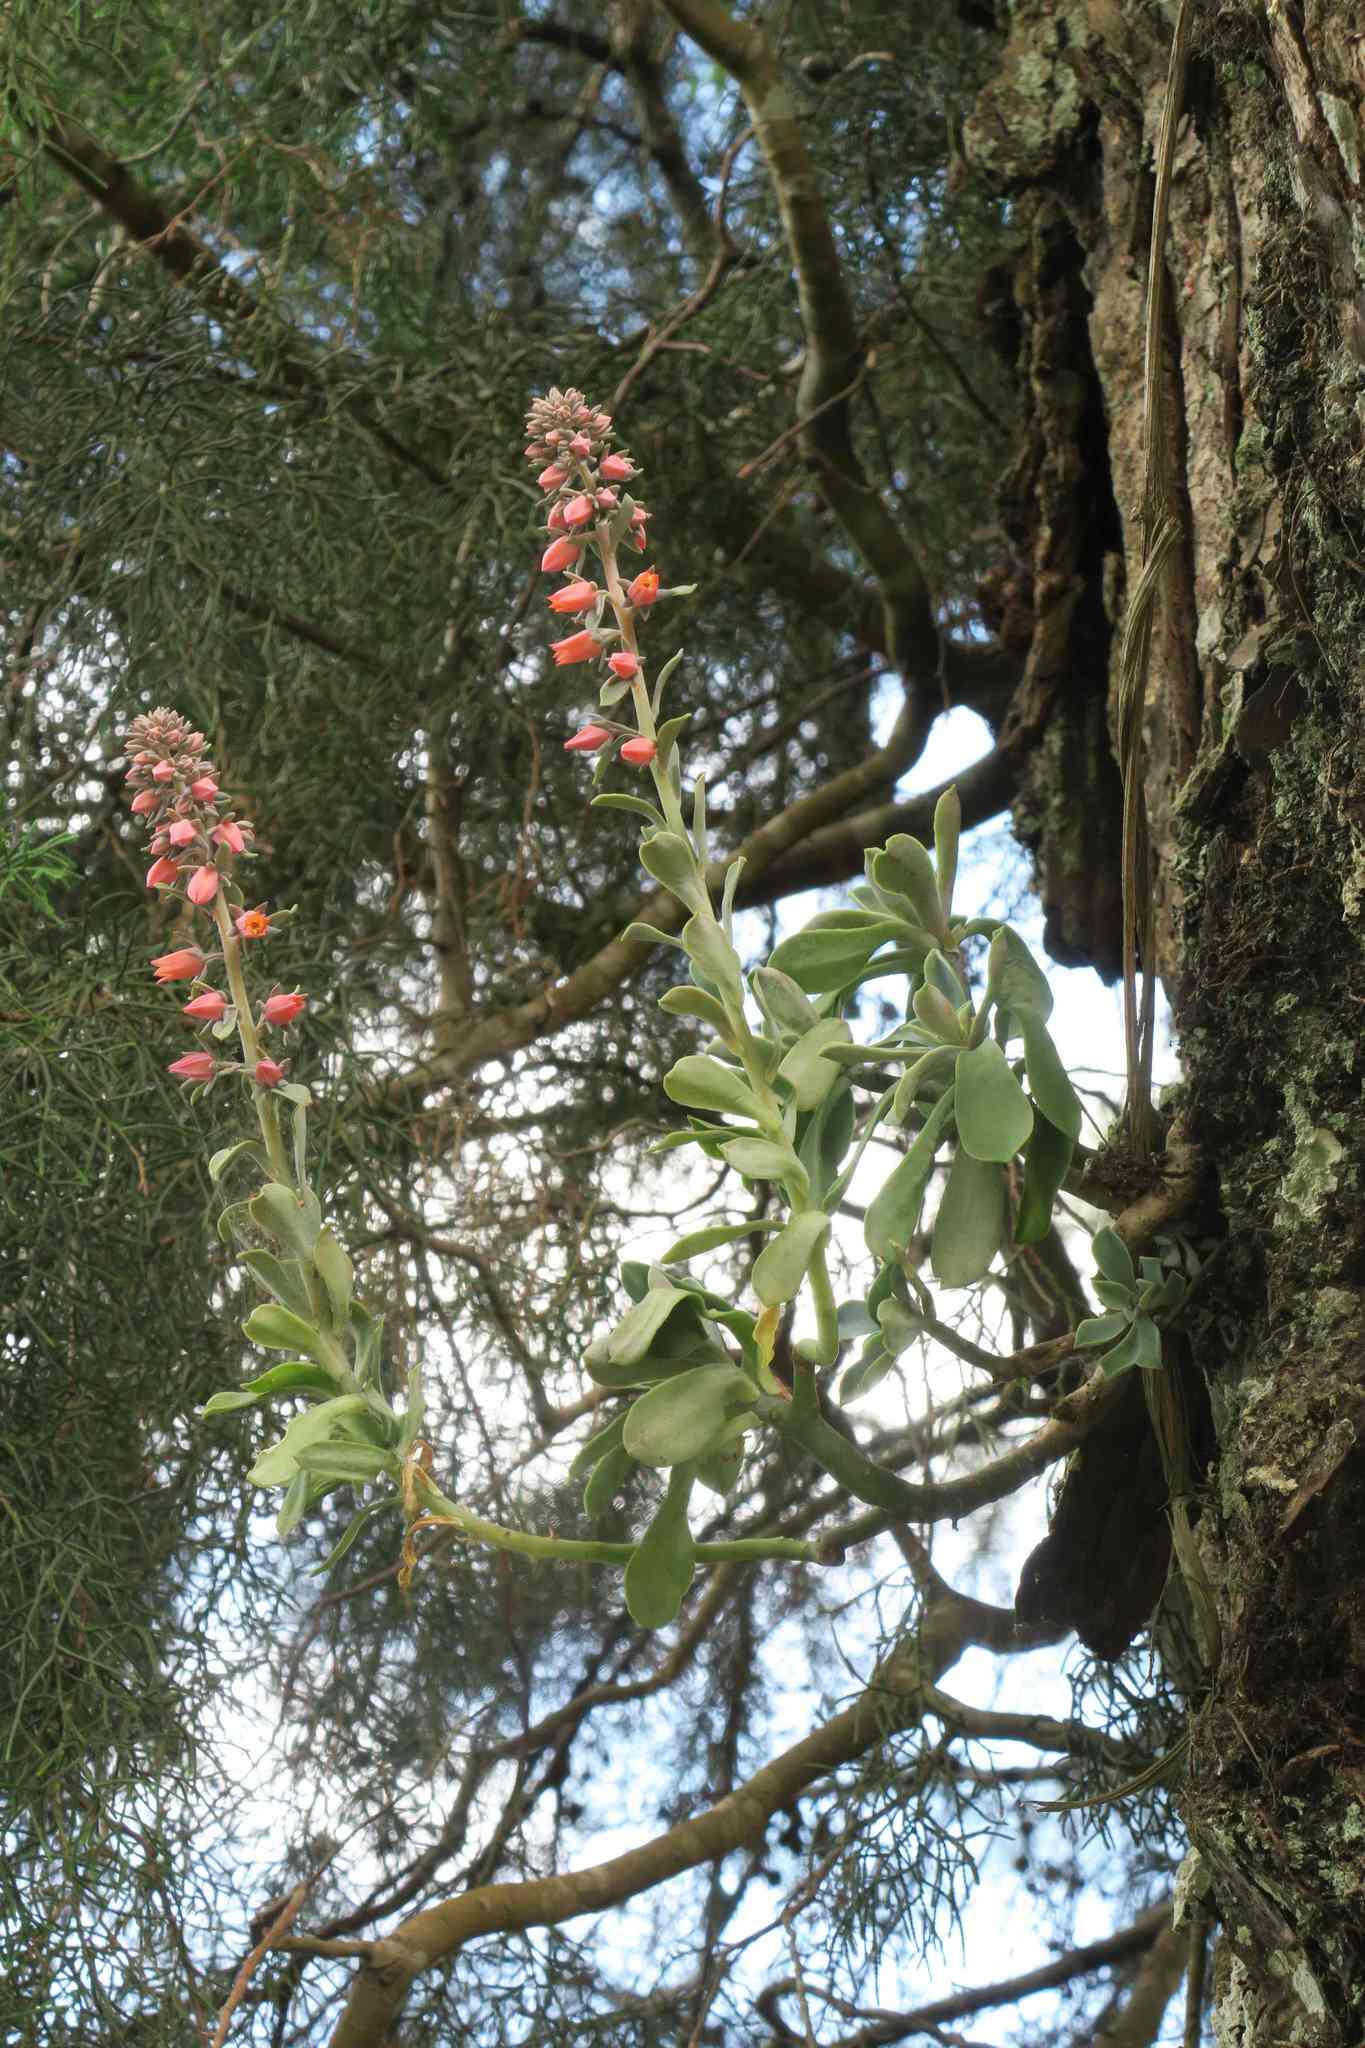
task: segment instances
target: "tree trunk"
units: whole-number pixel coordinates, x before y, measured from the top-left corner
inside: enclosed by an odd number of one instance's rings
[[[1173,164],[1165,364],[1172,488],[1185,531],[1162,586],[1152,641],[1145,724],[1159,959],[1185,1057],[1184,1115],[1209,1177],[1208,1233],[1224,1240],[1198,1293],[1188,1335],[1210,1390],[1218,1439],[1199,1536],[1221,1609],[1222,1649],[1195,1722],[1184,1810],[1222,1925],[1215,1993],[1218,2042],[1247,2048],[1365,2041],[1365,1108],[1365,803],[1363,670],[1365,571],[1365,210],[1365,6],[1338,0],[1202,0]],[[1012,737],[1028,767],[1020,825],[1035,851],[1054,952],[1115,969],[1118,907],[1096,878],[1117,873],[1117,787],[1109,749],[1121,608],[1141,555],[1143,339],[1154,166],[1175,7],[1124,0],[1017,0],[1001,68],[966,127],[969,159],[1013,199],[1019,246],[1010,280],[1028,444],[1006,480],[1001,516],[1032,581],[1028,676]]]

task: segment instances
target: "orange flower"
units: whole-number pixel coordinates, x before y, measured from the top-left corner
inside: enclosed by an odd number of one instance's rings
[[[153,959],[152,965],[157,982],[162,983],[193,978],[199,975],[205,963],[205,956],[197,949],[181,948]]]
[[[589,609],[595,604],[598,594],[596,584],[580,578],[565,585],[551,594],[548,600],[549,608],[556,613],[569,614],[581,613]]]
[[[584,630],[551,645],[556,666],[568,665],[592,659],[601,652],[602,644],[591,632]]]
[[[635,576],[627,588],[626,595],[627,600],[633,607],[648,608],[659,598],[660,580],[657,570],[649,569],[641,572]]]
[[[239,914],[235,922],[237,932],[242,939],[259,939],[269,934],[270,926],[269,918],[262,910],[256,909]]]

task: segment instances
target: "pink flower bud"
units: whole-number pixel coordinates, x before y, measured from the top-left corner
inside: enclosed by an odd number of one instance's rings
[[[594,510],[592,498],[581,494],[568,500],[563,506],[563,518],[566,525],[570,527],[581,525],[590,519]]]
[[[595,604],[598,594],[596,585],[583,579],[577,579],[552,593],[548,600],[550,610],[560,614],[575,614],[588,610]]]
[[[594,724],[589,724],[582,728],[564,743],[565,750],[573,752],[595,752],[608,742],[611,736],[607,728]]]
[[[552,651],[556,666],[569,665],[592,659],[602,651],[602,644],[592,633],[585,630],[556,643],[552,643]]]
[[[558,447],[563,437],[559,429],[552,429],[546,432],[544,439],[547,446],[552,447]]]
[[[174,883],[179,873],[178,862],[163,856],[155,861],[146,874],[146,887],[153,888],[168,886]]]
[[[306,996],[297,992],[289,993],[277,992],[268,997],[262,1007],[260,1015],[262,1022],[269,1025],[286,1025],[292,1023],[306,1006]]]
[[[254,1077],[257,1083],[263,1087],[273,1088],[284,1078],[285,1066],[264,1055],[255,1062]]]
[[[613,416],[600,412],[593,415],[591,423],[598,433],[605,433],[610,430]]]
[[[218,789],[218,782],[211,776],[201,776],[190,784],[190,793],[198,800],[202,802],[208,802],[216,796]]]
[[[574,565],[581,557],[584,549],[580,543],[561,537],[550,543],[542,555],[540,567],[544,573],[557,573]]]
[[[212,901],[217,892],[219,881],[218,869],[211,864],[205,864],[196,870],[188,883],[186,892],[189,900],[198,906],[204,906]]]
[[[551,464],[541,471],[536,480],[539,487],[546,492],[556,490],[568,481],[568,472],[556,464]]]
[[[599,490],[595,495],[595,502],[599,510],[608,512],[616,508],[619,503],[619,496],[614,490]]]
[[[226,997],[219,991],[206,991],[182,1006],[183,1013],[201,1022],[216,1023],[222,1018],[227,1007]]]
[[[134,814],[144,816],[158,808],[162,800],[160,791],[147,789],[139,792],[132,801],[130,808]]]
[[[586,434],[579,433],[572,438],[569,445],[571,453],[580,459],[585,459],[592,452],[592,441]]]
[[[195,824],[188,819],[177,819],[168,826],[166,835],[168,842],[175,847],[185,847],[197,837]]]
[[[218,823],[211,836],[215,843],[229,847],[235,853],[242,853],[245,849],[246,842],[240,826],[231,818],[225,818]]]
[[[628,603],[637,608],[647,608],[656,602],[660,593],[660,580],[657,571],[650,569],[639,572],[627,587],[626,596]]]
[[[634,766],[648,765],[655,758],[657,751],[656,741],[640,734],[624,742],[620,750],[622,760]]]
[[[617,453],[611,453],[604,458],[600,465],[600,475],[609,482],[625,482],[636,473],[634,464],[627,456]]]
[[[159,782],[166,782],[174,779],[175,771],[173,764],[169,760],[161,759],[151,770],[152,778]]]
[[[608,660],[608,666],[619,679],[630,681],[638,675],[640,666],[637,656],[631,651],[623,649],[612,654]]]
[[[205,956],[196,948],[181,948],[153,959],[151,963],[157,983],[162,984],[178,980],[191,979],[199,975],[205,963]]]
[[[556,501],[550,508],[547,515],[546,523],[547,531],[553,534],[558,534],[563,532],[565,525],[564,508],[562,502]]]
[[[167,1071],[181,1080],[188,1082],[206,1082],[212,1079],[217,1070],[217,1063],[211,1052],[197,1051],[183,1055],[168,1066]]]

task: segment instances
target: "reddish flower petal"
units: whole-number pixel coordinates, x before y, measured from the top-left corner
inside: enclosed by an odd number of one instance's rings
[[[579,752],[595,752],[608,742],[611,736],[607,728],[593,724],[589,724],[581,729],[564,743],[566,751]]]
[[[552,651],[556,665],[569,665],[592,659],[602,651],[602,644],[592,633],[585,630],[556,643],[552,643]]]
[[[217,1062],[212,1054],[203,1051],[187,1053],[168,1065],[167,1071],[182,1080],[192,1082],[204,1082],[212,1079],[217,1069]]]
[[[255,1063],[254,1076],[257,1083],[264,1087],[273,1088],[284,1078],[285,1066],[264,1055]]]
[[[174,883],[179,873],[178,862],[163,856],[155,861],[146,876],[146,886],[150,888],[166,886]]]
[[[560,614],[571,614],[580,613],[591,608],[597,600],[598,592],[596,585],[583,579],[577,579],[552,593],[548,600],[551,610]]]
[[[657,601],[660,588],[660,579],[657,570],[650,569],[639,572],[627,587],[626,598],[631,605],[638,608],[647,608]]]
[[[573,566],[583,554],[582,544],[562,537],[550,543],[542,555],[540,567],[546,573],[555,573]]]
[[[620,751],[622,759],[632,765],[639,766],[648,765],[655,758],[657,751],[656,741],[641,734],[623,743]]]
[[[182,1006],[183,1013],[199,1021],[213,1023],[221,1019],[227,1007],[226,997],[218,991],[206,991]]]
[[[299,992],[289,993],[278,992],[267,998],[261,1009],[261,1022],[271,1025],[286,1025],[293,1022],[306,1006],[306,997]]]
[[[624,482],[636,473],[634,463],[626,456],[615,452],[606,456],[600,464],[600,475],[609,482]]]
[[[200,973],[205,963],[205,956],[197,949],[182,948],[154,958],[151,963],[157,982],[161,983],[194,978]]]
[[[217,893],[219,882],[218,868],[210,864],[205,864],[196,870],[188,883],[186,893],[190,901],[199,906],[207,905]]]
[[[639,674],[640,664],[636,655],[628,650],[620,650],[609,657],[607,665],[618,679],[632,680]]]

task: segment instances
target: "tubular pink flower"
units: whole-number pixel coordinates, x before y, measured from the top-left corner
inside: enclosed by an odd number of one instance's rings
[[[146,876],[146,887],[153,888],[168,886],[174,883],[179,873],[179,866],[177,862],[163,855],[155,861]]]
[[[196,825],[188,819],[177,819],[168,826],[166,836],[169,843],[179,849],[193,842],[197,835]]]
[[[607,728],[594,724],[589,724],[582,728],[563,744],[566,752],[595,752],[608,742],[611,736]]]
[[[170,760],[162,759],[151,770],[152,778],[159,782],[166,782],[174,779],[176,770]]]
[[[202,993],[182,1006],[183,1013],[200,1022],[217,1023],[223,1016],[227,1007],[226,997],[220,991],[210,990]]]
[[[622,759],[633,766],[644,766],[653,761],[657,753],[656,741],[640,734],[624,742],[620,751]]]
[[[260,1015],[261,1022],[271,1025],[287,1025],[293,1022],[306,1006],[306,997],[297,991],[292,993],[277,992],[268,997],[262,1007]]]
[[[556,666],[569,665],[592,659],[602,651],[602,643],[590,632],[585,630],[551,645]]]
[[[579,459],[586,459],[592,452],[592,441],[588,435],[580,433],[571,438],[569,445],[570,452]]]
[[[179,1079],[189,1082],[206,1082],[213,1078],[217,1070],[217,1063],[213,1055],[205,1051],[186,1053],[169,1065],[167,1071]]]
[[[608,659],[608,666],[616,677],[622,680],[632,680],[638,675],[640,668],[639,660],[633,652],[623,649],[612,654]]]
[[[583,552],[582,544],[561,536],[551,543],[543,553],[540,566],[544,573],[555,573],[571,567],[579,560]]]
[[[613,453],[606,456],[600,464],[600,474],[607,482],[625,482],[636,474],[635,466],[628,456],[618,453]]]
[[[537,478],[537,484],[542,490],[547,492],[558,489],[568,480],[568,472],[556,464],[551,464],[541,471]]]
[[[619,503],[619,496],[615,491],[608,489],[598,490],[595,496],[595,502],[599,510],[606,512],[616,509]]]
[[[218,793],[218,783],[213,777],[205,775],[198,778],[190,784],[190,792],[198,801],[205,802],[212,800]]]
[[[162,801],[161,792],[148,789],[140,791],[133,799],[130,808],[133,814],[144,816],[157,809]]]
[[[268,1088],[273,1088],[284,1078],[285,1066],[267,1056],[263,1056],[256,1061],[254,1069],[254,1078],[259,1085]]]
[[[186,893],[189,900],[196,905],[202,907],[212,901],[218,890],[219,876],[217,868],[211,864],[206,864],[197,869],[187,885]]]
[[[586,495],[580,494],[566,501],[562,508],[564,523],[570,527],[581,525],[591,518],[594,508],[592,499]]]
[[[598,592],[596,585],[583,579],[577,579],[552,593],[548,600],[550,610],[560,614],[574,614],[583,612],[591,608],[597,600]]]
[[[562,502],[557,501],[550,507],[546,521],[547,531],[553,534],[561,534],[565,526],[564,508]]]
[[[638,573],[626,588],[626,601],[636,608],[648,608],[656,602],[660,593],[660,579],[656,570],[648,569]]]
[[[151,963],[158,984],[194,978],[200,974],[205,963],[205,956],[196,948],[181,948],[154,958]]]
[[[241,829],[233,818],[223,818],[210,836],[215,843],[227,846],[235,853],[244,853],[246,842]]]

